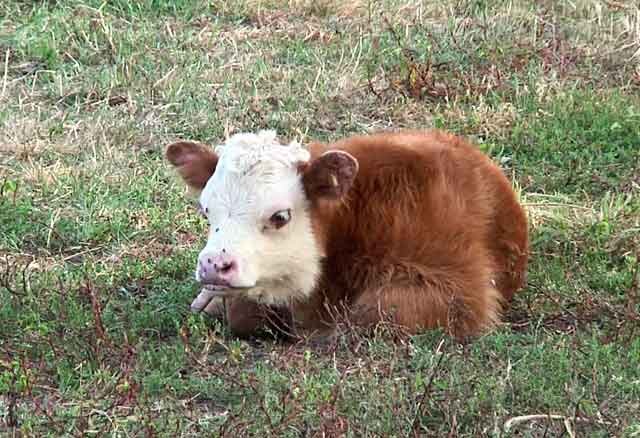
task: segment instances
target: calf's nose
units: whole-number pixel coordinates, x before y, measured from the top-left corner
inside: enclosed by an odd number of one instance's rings
[[[236,259],[231,256],[224,254],[216,254],[218,255],[204,253],[199,258],[198,266],[200,281],[204,283],[223,286],[228,286],[231,281],[238,271],[238,264]]]

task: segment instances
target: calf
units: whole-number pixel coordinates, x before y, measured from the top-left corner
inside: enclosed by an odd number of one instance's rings
[[[240,336],[249,336],[268,326],[295,332],[330,332],[334,326],[335,309],[346,309],[351,322],[360,327],[373,327],[383,319],[392,321],[410,333],[440,327],[455,336],[478,335],[494,327],[514,293],[524,285],[528,254],[528,230],[526,217],[507,178],[489,158],[460,137],[434,130],[423,132],[382,133],[348,138],[333,144],[310,143],[306,148],[296,142],[284,145],[277,141],[275,131],[236,134],[215,148],[184,141],[168,145],[166,156],[189,186],[199,194],[199,208],[210,224],[207,244],[198,256],[195,278],[205,287],[192,304],[192,309],[218,315],[222,312],[221,296],[227,297],[226,314],[230,329]]]

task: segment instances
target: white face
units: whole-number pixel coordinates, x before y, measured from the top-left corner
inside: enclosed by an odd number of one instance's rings
[[[320,256],[312,230],[307,201],[297,166],[310,158],[308,152],[298,144],[279,145],[272,131],[262,131],[257,134],[241,134],[231,137],[225,144],[215,149],[219,157],[215,172],[201,192],[199,200],[202,212],[208,219],[210,226],[207,244],[200,254],[196,271],[196,279],[217,289],[243,289],[251,297],[273,303],[297,296],[306,297],[314,287],[319,270]]]

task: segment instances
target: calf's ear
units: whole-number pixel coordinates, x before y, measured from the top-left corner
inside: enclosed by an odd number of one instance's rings
[[[169,145],[166,149],[165,155],[167,159],[177,170],[187,185],[197,190],[202,190],[205,186],[208,180],[213,174],[215,170],[218,158],[211,148],[199,143],[184,141],[180,141]]]
[[[350,154],[346,152],[337,150],[330,150],[305,165],[302,178],[304,187],[308,198],[312,200],[317,199],[331,199],[336,200],[344,197],[353,184],[358,172],[358,161]]]

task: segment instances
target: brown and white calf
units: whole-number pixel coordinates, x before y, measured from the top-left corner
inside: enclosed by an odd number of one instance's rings
[[[197,259],[196,279],[205,286],[192,305],[192,310],[221,315],[220,295],[227,296],[226,315],[231,330],[241,337],[257,333],[261,328],[281,324],[291,331],[332,330],[336,308],[348,309],[351,321],[359,326],[372,327],[385,318],[413,333],[440,326],[455,336],[479,335],[499,323],[501,312],[524,282],[528,256],[528,222],[508,179],[488,157],[460,137],[435,130],[423,132],[382,133],[348,138],[333,144],[280,144],[274,131],[236,134],[215,149],[198,143],[182,141],[169,145],[165,154],[189,186],[198,192],[200,209],[211,225],[207,242]]]

